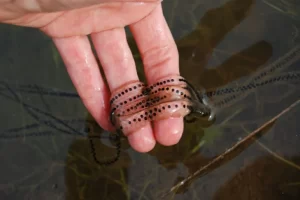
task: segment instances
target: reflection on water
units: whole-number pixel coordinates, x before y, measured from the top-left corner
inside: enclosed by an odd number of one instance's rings
[[[177,41],[182,75],[196,87],[205,89],[207,95],[216,106],[218,102],[224,102],[218,111],[216,121],[212,124],[201,121],[186,125],[183,137],[177,146],[165,147],[157,145],[155,149],[147,154],[142,154],[132,151],[125,138],[121,138],[121,155],[119,161],[108,167],[101,167],[94,162],[91,152],[88,136],[99,136],[99,140],[95,139],[95,146],[98,157],[105,159],[115,155],[115,142],[108,132],[103,131],[87,113],[70,82],[63,65],[56,53],[50,60],[49,55],[53,55],[53,44],[41,34],[27,30],[1,26],[3,55],[0,59],[1,66],[11,66],[1,68],[0,100],[2,107],[0,134],[0,154],[2,163],[0,169],[0,199],[151,199],[155,199],[189,174],[194,172],[230,147],[243,137],[299,98],[299,55],[297,43],[292,43],[290,29],[281,29],[280,25],[290,24],[298,29],[299,25],[292,20],[284,18],[262,2],[250,0],[236,0],[221,2],[216,0],[204,2],[199,0],[191,0],[189,5],[184,1],[164,0],[166,18]],[[207,175],[196,180],[187,188],[178,192],[172,199],[299,199],[299,187],[300,175],[299,170],[286,163],[291,162],[299,166],[299,124],[296,120],[300,113],[298,108],[271,126],[259,141],[286,160],[279,161],[257,144],[253,144],[227,164],[219,167]],[[135,55],[139,73],[142,78],[141,61],[131,37],[129,42]],[[239,95],[234,101],[223,101],[233,95]],[[269,24],[269,17],[275,17],[276,23]],[[280,62],[284,63],[280,69],[273,70]],[[294,57],[286,62],[284,55]]]

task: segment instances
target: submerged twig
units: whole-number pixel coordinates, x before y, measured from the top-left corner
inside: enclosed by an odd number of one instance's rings
[[[297,168],[295,169],[300,170],[300,166],[293,162],[289,160],[288,160],[281,156],[276,153],[270,149],[265,145],[261,142],[257,140],[255,142],[263,149],[276,159],[290,166],[290,167]],[[244,131],[245,130],[247,132],[251,132],[246,130],[246,129],[243,125],[242,127]]]
[[[257,144],[269,153],[274,157],[280,161],[298,170],[300,170],[300,166],[293,162],[284,158],[285,157],[280,156],[274,152],[262,143],[258,141],[256,141]]]
[[[199,176],[206,174],[211,166],[218,164],[226,158],[229,157],[230,154],[236,150],[250,139],[256,136],[265,128],[273,123],[280,117],[289,111],[300,103],[300,99],[299,99],[271,119],[255,130],[245,137],[223,153],[214,159],[206,165],[202,167],[179,183],[174,186],[166,193],[161,196],[161,199],[165,197],[169,194],[176,191],[181,188],[181,187],[186,185],[193,179],[194,179]]]

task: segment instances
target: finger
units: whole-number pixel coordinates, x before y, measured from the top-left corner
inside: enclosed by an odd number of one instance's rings
[[[162,8],[160,4],[152,13],[142,20],[130,26],[131,31],[133,34],[136,41],[143,60],[144,68],[148,83],[151,84],[155,83],[160,78],[170,75],[179,75],[179,69],[178,52],[173,38],[163,15]],[[180,116],[180,118],[171,118],[155,122],[153,127],[155,136],[157,141],[164,145],[172,145],[178,143],[182,135],[183,131],[183,120]]]
[[[80,96],[84,104],[93,117],[98,122],[100,126],[107,130],[111,130],[113,128],[109,121],[109,100],[110,94],[107,87],[104,82],[103,78],[101,76],[98,65],[93,54],[88,38],[85,36],[74,36],[76,37],[62,38],[54,38],[53,40],[66,66],[68,72],[72,81]]]
[[[112,93],[129,82],[138,81],[138,77],[134,61],[133,56],[128,45],[124,28],[118,28],[92,34],[92,39],[105,74],[110,89]],[[136,151],[142,152],[146,152],[151,150],[155,145],[155,139],[152,130],[151,125],[148,121],[144,127],[129,135],[128,138],[131,145]]]

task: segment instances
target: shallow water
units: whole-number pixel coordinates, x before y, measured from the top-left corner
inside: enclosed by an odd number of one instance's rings
[[[80,101],[63,65],[50,39],[36,30],[5,25],[0,25],[1,33],[0,81],[2,81],[0,89],[1,114],[0,133],[0,199],[68,199],[158,199],[174,185],[225,151],[242,138],[263,124],[299,98],[299,81],[281,81],[256,88],[228,106],[218,110],[216,119],[212,124],[200,121],[186,125],[184,135],[179,144],[171,147],[157,146],[151,153],[143,154],[132,151],[126,140],[122,138],[122,150],[120,159],[114,164],[107,167],[100,167],[93,161],[87,136],[101,134],[101,140],[96,143],[96,150],[99,157],[109,157],[116,153],[108,134],[96,125]],[[207,1],[193,0],[188,3],[182,0],[163,0],[164,12],[177,43],[180,55],[180,67],[182,75],[197,88],[203,87],[208,91],[228,87],[239,86],[248,81],[260,70],[276,60],[300,43],[298,32],[300,27],[299,21],[280,12],[262,1],[246,0],[225,1],[215,0]],[[275,199],[300,199],[300,151],[299,147],[300,142],[299,125],[300,110],[299,106],[282,117],[264,131],[258,141],[244,148],[240,154],[236,155],[204,176],[198,177],[187,186],[180,189],[177,193],[168,195],[165,199]],[[129,36],[129,42],[134,52],[141,78],[143,78],[141,64],[136,48]],[[299,72],[299,60],[278,73]],[[223,100],[228,95],[219,95],[217,98]]]

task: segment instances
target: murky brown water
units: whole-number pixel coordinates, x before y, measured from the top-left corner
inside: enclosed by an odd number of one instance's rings
[[[1,84],[0,91],[1,112],[0,135],[0,199],[10,200],[23,199],[64,199],[68,200],[85,199],[159,199],[177,183],[203,166],[294,102],[299,98],[299,79],[273,82],[251,90],[233,103],[218,109],[216,120],[212,123],[200,122],[186,124],[184,136],[179,144],[171,147],[156,146],[154,150],[146,154],[137,153],[130,148],[126,140],[122,139],[121,157],[116,163],[107,167],[100,167],[95,163],[91,154],[87,134],[101,134],[102,139],[95,144],[97,155],[102,157],[114,155],[115,151],[106,133],[93,121],[78,98],[64,67],[50,39],[36,30],[4,25],[0,25],[1,39],[0,78],[9,85]],[[292,0],[276,4],[271,0],[266,1],[242,0],[227,1],[219,0],[204,1],[164,0],[164,12],[177,43],[180,55],[180,67],[182,75],[196,87],[203,87],[208,91],[228,87],[239,86],[248,81],[258,72],[278,59],[300,43],[299,36],[299,18],[295,10],[283,13],[275,7],[289,5],[281,9],[285,11],[294,7],[289,4],[300,5]],[[299,125],[300,107],[297,106],[266,129],[256,141],[247,146],[242,147],[240,153],[233,155],[224,163],[212,169],[206,174],[196,178],[186,186],[166,196],[165,199],[228,199],[232,200],[263,199],[300,199],[300,129]],[[278,75],[288,72],[299,72],[300,61],[296,60],[291,64],[276,72]],[[140,75],[143,79],[141,63],[131,37],[128,38],[134,53]],[[231,95],[221,95],[213,98],[214,103]],[[267,78],[275,75],[270,73]]]

